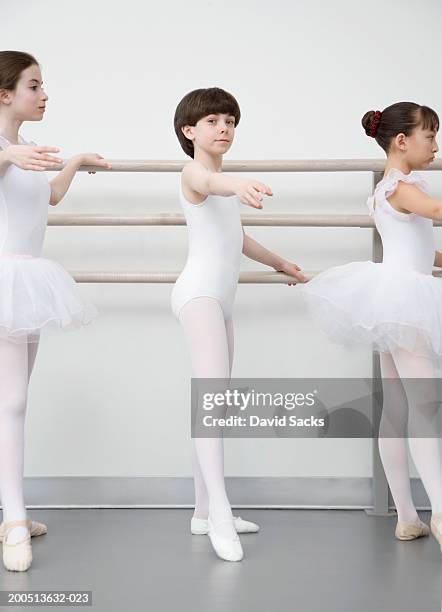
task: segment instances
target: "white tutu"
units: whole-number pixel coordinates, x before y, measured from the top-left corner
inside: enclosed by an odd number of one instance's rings
[[[24,170],[11,164],[0,178],[0,337],[15,342],[34,342],[38,340],[42,331],[53,328],[72,328],[88,323],[97,313],[95,307],[89,304],[84,304],[79,296],[76,284],[62,266],[53,261],[40,257],[46,228],[51,189],[45,172]],[[7,139],[0,135],[0,151],[12,145]],[[19,144],[27,144],[25,140],[19,135]]]
[[[352,263],[328,269],[307,283],[298,287],[319,326],[337,343],[349,346],[357,344],[372,344],[375,351],[390,351],[399,346],[416,354],[429,355],[437,361],[442,360],[442,279],[407,268],[402,268],[395,265],[366,261]]]
[[[432,219],[398,210],[387,199],[395,191],[399,181],[410,184],[422,191],[427,192],[426,183],[418,173],[405,174],[393,167],[376,186],[374,195],[367,199],[368,209],[381,236],[383,248],[383,263],[375,263],[371,261],[355,262],[328,269],[304,285],[298,285],[299,289],[321,328],[337,342],[345,345],[370,344],[375,351],[390,352],[397,348],[402,348],[415,354],[433,358],[439,368],[442,364],[442,280],[432,275],[435,253]]]
[[[52,328],[68,328],[77,327],[88,323],[96,316],[97,311],[93,305],[83,303],[78,293],[76,284],[62,266],[55,262],[44,258],[12,254],[0,256],[0,337],[15,342],[33,342],[39,339],[41,331]]]

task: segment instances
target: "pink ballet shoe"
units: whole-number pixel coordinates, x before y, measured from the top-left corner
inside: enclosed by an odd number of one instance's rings
[[[30,531],[32,522],[29,518],[25,520],[17,520],[4,523],[3,532],[3,562],[6,569],[10,571],[26,571],[30,566],[32,562],[32,552]],[[13,528],[22,526],[27,527],[28,533],[24,539],[18,542],[11,544],[7,543],[8,534]]]
[[[45,524],[34,521],[32,521],[31,527],[30,531],[31,537],[36,537],[47,533],[47,527]],[[4,541],[3,540],[6,523],[0,523],[0,542]]]
[[[432,515],[430,524],[432,533],[438,542],[442,553],[442,513],[437,513]]]
[[[395,532],[395,537],[400,540],[404,541],[408,541],[416,539],[421,537],[425,537],[429,535],[430,531],[429,527],[418,518],[415,522],[402,522],[398,521]]]

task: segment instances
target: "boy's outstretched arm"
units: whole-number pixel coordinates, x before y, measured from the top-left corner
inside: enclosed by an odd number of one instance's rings
[[[276,254],[268,250],[259,243],[249,236],[243,230],[244,236],[242,253],[251,259],[272,267],[277,271],[285,272],[287,274],[294,277],[298,282],[305,282],[307,279],[301,271],[301,268],[296,264],[288,261]],[[290,285],[294,283],[287,283]]]
[[[271,188],[257,181],[226,175],[221,172],[213,172],[206,168],[199,161],[194,161],[187,164],[183,169],[182,176],[183,182],[188,188],[197,193],[204,196],[214,195],[227,196],[237,195],[242,203],[255,208],[262,208],[261,202],[264,195],[268,196],[272,194]]]

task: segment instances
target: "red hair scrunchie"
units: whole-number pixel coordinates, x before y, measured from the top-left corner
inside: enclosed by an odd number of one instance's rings
[[[380,122],[381,116],[381,111],[376,111],[371,121],[370,126],[370,135],[371,137],[375,137],[377,132],[378,126]]]

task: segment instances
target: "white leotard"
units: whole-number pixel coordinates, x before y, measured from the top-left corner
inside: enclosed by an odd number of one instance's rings
[[[188,229],[188,253],[185,265],[172,290],[171,299],[172,309],[176,317],[179,317],[179,311],[188,301],[194,298],[204,296],[212,297],[218,300],[223,311],[225,319],[231,317],[233,304],[238,281],[243,243],[243,233],[240,215],[240,202],[236,195],[229,197],[210,195],[200,204],[193,204],[186,200],[180,187],[180,200],[185,216]]]
[[[79,295],[76,284],[66,271],[56,262],[40,257],[47,223],[49,201],[51,190],[45,172],[24,170],[11,163],[0,177],[0,337],[15,342],[37,341],[42,330],[53,327],[64,328],[75,326],[89,322],[96,314],[96,310],[91,304],[83,303]],[[12,145],[7,139],[0,135],[0,151]],[[20,135],[18,144],[36,144],[27,143]]]
[[[392,169],[388,174],[376,187],[374,196],[369,197],[367,202],[369,213],[373,218],[382,240],[383,250],[383,263],[389,265],[395,265],[403,269],[408,267],[423,274],[432,275],[435,249],[433,229],[433,219],[422,217],[414,213],[403,213],[392,207],[388,200],[389,196],[394,192],[399,181],[415,185],[424,192],[428,191],[425,180],[416,171],[406,175],[396,169]]]
[[[47,223],[49,198],[51,191],[45,172],[31,171],[22,170],[14,165],[10,165],[2,177],[0,175],[1,187],[0,196],[2,200],[0,210],[0,252],[3,256],[8,253],[18,255],[39,256],[41,252]],[[0,149],[5,148],[10,144],[4,137],[0,136]],[[19,144],[26,144],[23,139],[19,136]]]

